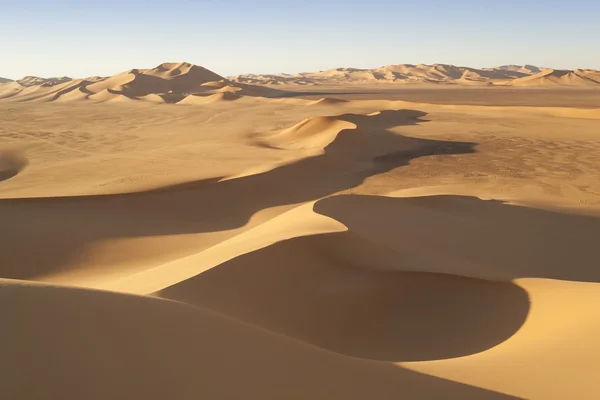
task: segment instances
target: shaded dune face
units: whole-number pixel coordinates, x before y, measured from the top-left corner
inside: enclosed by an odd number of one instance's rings
[[[14,177],[27,166],[28,162],[27,158],[23,155],[16,151],[0,150],[0,182]]]
[[[32,77],[17,82],[6,90],[0,90],[0,98],[9,98],[19,101],[77,101],[89,99],[100,102],[112,101],[145,100],[147,96],[154,96],[154,100],[163,103],[177,103],[191,94],[205,96],[217,93],[223,90],[238,91],[243,95],[256,96],[276,96],[280,91],[259,87],[234,83],[223,77],[202,67],[188,63],[165,63],[151,69],[132,69],[110,77],[102,78],[95,77],[75,80],[68,78],[61,80],[55,78],[47,79]]]
[[[332,351],[356,357],[393,361],[420,361],[459,357],[483,351],[495,346],[512,336],[521,326],[528,314],[529,304],[527,293],[516,285],[448,275],[403,271],[402,254],[373,242],[366,241],[351,232],[346,232],[291,239],[236,258],[188,280],[161,291],[160,296],[210,308],[233,317]],[[347,249],[356,248],[367,249],[374,262],[357,261]],[[386,258],[386,269],[377,264],[377,259]]]
[[[554,278],[600,282],[600,272],[588,262],[596,250],[595,239],[600,232],[600,218],[550,212],[461,196],[444,196],[409,198],[390,198],[375,196],[340,195],[323,199],[315,204],[315,211],[343,223],[349,231],[290,239],[235,258],[197,276],[160,291],[160,296],[210,308],[251,323],[342,354],[371,359],[401,361],[420,361],[453,358],[483,352],[507,340],[519,330],[527,318],[530,306],[528,293],[510,280],[526,277]]]
[[[153,400],[201,398],[218,399],[291,399],[296,400],[328,398],[355,400],[370,398],[391,400],[405,397],[434,399],[443,398],[482,400],[507,400],[515,397],[414,372],[390,363],[364,360],[331,353],[297,341],[253,327],[211,311],[171,301],[114,293],[2,281],[0,285],[0,314],[4,323],[0,333],[0,371],[2,375],[2,393],[5,398],[16,399],[143,399]]]
[[[411,110],[395,110],[368,116],[345,114],[342,118],[356,125],[355,129],[342,130],[324,149],[324,154],[303,159],[267,172],[241,178],[222,181],[211,179],[145,192],[115,195],[0,200],[0,218],[7,223],[0,225],[0,251],[7,257],[0,267],[0,276],[17,279],[39,278],[52,273],[81,269],[86,250],[92,245],[122,238],[141,238],[150,239],[155,236],[224,231],[244,226],[255,213],[266,208],[300,203],[317,199],[357,186],[369,177],[406,164],[412,159],[422,156],[452,153],[457,154],[473,152],[474,143],[452,142],[409,138],[387,131],[391,127],[421,123],[425,113]],[[102,269],[116,262],[126,261],[134,257],[139,261],[150,261],[157,253],[153,246],[148,245],[129,252],[122,249],[112,252],[109,247],[103,252],[101,264],[89,259],[84,261]],[[228,209],[227,213],[214,213],[213,209]],[[29,251],[34,246],[37,252]]]
[[[600,234],[600,217],[563,213],[505,204],[499,201],[486,201],[471,197],[445,195],[409,198],[395,198],[376,196],[337,196],[320,201],[315,206],[315,211],[340,221],[352,231],[379,243],[393,248],[406,258],[406,268],[411,269],[416,265],[421,271],[444,272],[478,278],[505,281],[529,277],[592,282],[600,282],[600,271],[596,268],[597,240]]]

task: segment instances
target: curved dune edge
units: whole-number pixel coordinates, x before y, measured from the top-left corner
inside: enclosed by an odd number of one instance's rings
[[[394,235],[394,227],[399,227],[394,218],[399,218],[412,233],[420,225],[413,224],[407,218],[412,215],[420,224],[425,223],[424,232],[428,232],[429,242],[431,244],[431,232],[435,232],[444,239],[444,233],[429,224],[433,221],[445,226],[457,216],[465,215],[465,220],[453,221],[462,227],[464,233],[469,231],[463,223],[473,218],[471,215],[472,210],[477,215],[478,203],[487,214],[501,207],[511,214],[520,208],[477,199],[435,196],[431,198],[417,198],[417,199],[380,198],[376,196],[337,196],[313,204],[306,204],[258,226],[254,231],[237,236],[227,243],[214,247],[213,256],[210,256],[210,249],[186,260],[180,260],[179,266],[175,263],[159,268],[152,272],[139,274],[128,281],[121,281],[122,286],[110,288],[115,290],[139,291],[142,292],[152,288],[142,286],[147,284],[165,283],[164,277],[180,274],[176,277],[180,282],[173,289],[175,294],[190,284],[193,290],[197,283],[216,273],[226,278],[223,282],[224,288],[214,284],[214,277],[205,283],[207,288],[216,291],[212,301],[185,298],[188,296],[187,289],[172,297],[181,297],[180,300],[187,301],[277,332],[290,334],[290,330],[282,332],[282,324],[294,322],[285,319],[286,314],[277,315],[273,310],[285,306],[286,309],[290,307],[289,303],[273,301],[273,296],[268,296],[269,303],[253,303],[248,300],[259,298],[251,292],[245,292],[248,287],[257,289],[259,293],[272,294],[269,290],[281,290],[281,278],[291,283],[290,288],[311,288],[298,282],[299,273],[311,278],[319,277],[317,280],[322,283],[327,281],[327,277],[333,281],[331,288],[338,288],[325,298],[314,295],[328,287],[323,285],[309,291],[310,295],[303,295],[299,291],[300,297],[304,304],[316,301],[317,304],[313,309],[324,312],[325,317],[320,326],[332,329],[327,323],[335,322],[331,315],[346,315],[346,323],[341,325],[347,335],[348,331],[355,334],[349,337],[349,341],[340,340],[335,342],[339,346],[331,350],[341,353],[353,346],[353,356],[359,355],[365,358],[378,358],[372,353],[377,351],[377,347],[367,346],[365,343],[373,343],[374,338],[379,340],[379,344],[389,346],[393,341],[382,341],[382,331],[367,329],[376,326],[377,316],[385,315],[386,306],[394,303],[386,303],[391,297],[391,294],[397,295],[397,292],[385,292],[381,286],[372,286],[373,295],[366,295],[363,287],[361,296],[356,296],[356,292],[349,298],[354,300],[351,310],[359,315],[327,312],[333,303],[331,294],[339,294],[343,288],[356,290],[371,281],[362,271],[357,277],[355,264],[364,262],[348,249],[364,254],[371,262],[368,267],[375,267],[374,274],[385,274],[379,285],[391,284],[395,282],[390,278],[395,264],[385,264],[385,252],[399,250],[393,246],[399,242],[386,242],[382,237],[393,238],[398,241],[412,237],[406,235],[400,237]],[[66,373],[87,384],[81,386],[94,388],[97,391],[96,382],[117,382],[135,395],[147,394],[151,399],[163,392],[151,386],[155,393],[140,392],[138,382],[155,374],[165,377],[169,382],[177,382],[177,390],[194,390],[196,393],[203,393],[207,386],[203,386],[203,389],[193,386],[190,382],[197,382],[193,379],[181,379],[163,371],[162,367],[157,367],[153,357],[165,357],[165,353],[197,372],[198,368],[209,368],[214,373],[216,382],[225,379],[220,374],[225,373],[215,366],[212,357],[207,357],[205,347],[198,347],[198,337],[206,338],[199,343],[208,343],[222,360],[223,352],[221,345],[228,349],[227,354],[238,348],[245,356],[241,357],[236,353],[237,364],[246,362],[244,357],[253,357],[252,351],[260,352],[262,361],[265,353],[271,354],[264,346],[271,346],[262,342],[247,341],[235,328],[236,333],[221,330],[220,322],[215,322],[214,319],[195,317],[183,309],[169,308],[168,311],[162,312],[163,303],[151,303],[152,306],[137,306],[129,301],[119,300],[125,298],[115,294],[105,294],[99,292],[42,286],[43,290],[36,289],[41,285],[8,282],[8,289],[13,290],[13,284],[18,286],[17,291],[30,290],[28,287],[36,287],[25,294],[12,297],[0,304],[11,304],[11,307],[0,309],[5,317],[4,320],[10,322],[11,329],[2,331],[6,339],[2,343],[14,343],[10,338],[18,336],[25,347],[11,347],[10,357],[20,357],[12,363],[14,376],[10,379],[19,382],[18,376],[39,377],[39,379],[52,379],[54,375],[30,359],[38,359],[40,363],[55,362],[57,365],[64,365],[68,372],[57,372]],[[595,340],[597,334],[595,319],[590,319],[588,312],[597,314],[588,304],[598,304],[598,284],[563,283],[561,281],[517,279],[516,282],[522,289],[519,289],[510,284],[490,283],[501,289],[499,293],[487,286],[482,293],[474,293],[475,297],[469,298],[470,286],[455,286],[457,293],[446,291],[458,282],[465,282],[462,277],[457,280],[449,276],[413,275],[407,280],[406,277],[411,275],[399,274],[402,279],[393,286],[397,286],[401,281],[409,285],[410,290],[417,290],[412,295],[411,308],[417,303],[414,296],[426,296],[428,285],[442,285],[432,291],[436,296],[450,295],[449,300],[440,302],[438,297],[430,304],[435,304],[439,317],[451,318],[452,323],[447,326],[468,332],[462,332],[462,336],[444,335],[442,342],[437,336],[438,348],[431,348],[424,333],[433,333],[445,332],[438,326],[433,329],[429,325],[425,331],[412,330],[424,321],[421,317],[411,324],[411,332],[418,333],[417,336],[421,341],[405,348],[395,348],[397,357],[403,353],[406,356],[408,350],[413,352],[413,358],[424,358],[423,352],[436,350],[439,358],[442,354],[448,357],[449,353],[444,353],[450,346],[454,350],[459,346],[462,352],[465,349],[451,339],[458,340],[461,337],[468,337],[469,329],[464,327],[469,326],[482,338],[482,329],[501,326],[499,316],[512,318],[505,321],[507,330],[503,338],[494,337],[494,340],[487,343],[477,354],[448,360],[402,363],[399,365],[429,374],[493,390],[500,391],[520,398],[552,398],[553,393],[568,394],[590,399],[598,394],[593,388],[582,386],[579,391],[570,384],[561,380],[565,372],[562,368],[545,369],[539,366],[553,366],[558,360],[566,359],[569,371],[579,371],[581,363],[587,368],[583,380],[591,379],[597,371],[593,359],[594,352],[588,351],[591,345],[588,343]],[[313,241],[319,250],[317,259],[311,258],[309,263],[302,259],[301,255],[311,254],[305,246],[298,247],[296,259],[300,262],[298,272],[288,274],[290,266],[294,265],[289,262],[290,249],[282,248],[286,264],[277,263],[276,258],[265,257],[264,252],[270,252],[285,243],[280,240],[292,237],[286,242]],[[431,392],[433,387],[416,386],[413,398],[424,398],[447,396],[451,393],[461,398],[497,398],[492,396],[500,396],[491,392],[477,392],[471,395],[470,392]],[[382,371],[377,369],[377,378],[370,377],[362,383],[371,395],[381,394],[385,398],[388,395],[397,396],[398,392],[386,385],[377,389],[371,385],[371,379],[382,379]],[[232,274],[234,282],[227,278],[228,264],[242,263],[243,270],[255,277],[260,277],[254,284],[251,279],[239,279],[239,273]],[[333,354],[329,352],[320,353],[313,347],[307,347],[294,340],[295,345],[335,359],[354,360],[353,363],[368,363],[368,365],[389,365],[388,363],[361,360]],[[118,371],[111,367],[110,370],[102,368],[102,365],[111,365],[118,359],[120,365],[126,366],[128,371],[137,371],[126,375],[131,387],[115,376]],[[64,396],[65,390],[69,390],[63,385],[64,380],[53,380],[54,383],[45,385],[46,398],[53,398],[54,392]],[[508,220],[507,224],[513,227],[512,232],[518,232],[535,220],[517,213],[515,220]],[[527,300],[529,296],[532,308],[522,326],[517,322],[524,317],[512,319],[523,304],[519,299]],[[295,398],[284,390],[289,390],[289,386],[268,389],[258,385],[253,387],[263,395],[271,393],[288,398]],[[579,326],[576,330],[580,334],[575,343],[587,343],[581,347],[587,350],[567,353],[571,343],[572,326]],[[37,338],[33,347],[29,341],[23,340],[23,332],[37,332],[44,329],[48,343]],[[396,369],[393,376],[385,374],[392,381],[401,386],[403,395],[410,391],[412,386],[396,375],[402,369]],[[317,363],[327,370],[327,383],[345,368],[337,364],[338,372],[332,376],[332,365],[320,358]],[[352,241],[343,240],[336,244],[337,239],[331,241],[323,240],[328,231],[335,235],[346,235],[352,233]],[[369,224],[382,228],[376,217],[378,215],[385,216],[388,229],[392,231],[383,231],[380,228],[374,236]],[[262,268],[271,265],[274,268],[271,273],[254,269],[250,270],[252,263],[246,264],[248,257],[255,257],[258,263],[254,265]],[[89,349],[89,338],[101,335],[103,344],[99,349],[96,342],[93,342],[94,350],[82,353],[81,348]],[[268,337],[276,337],[283,342],[291,340],[262,330],[256,330],[242,323],[243,329],[257,331]],[[139,339],[123,340],[122,331],[114,328],[121,327],[128,335],[135,335],[138,332],[147,339],[140,341]],[[572,230],[568,222],[570,218],[575,218],[574,223],[584,223],[579,217],[567,217],[567,222],[557,217],[566,232]],[[509,364],[514,371],[499,384],[497,377]],[[325,383],[319,382],[314,388],[305,388],[304,390],[315,390],[308,395],[323,393]],[[162,344],[148,356],[146,340]],[[306,316],[301,308],[289,314],[299,319],[301,323]],[[364,244],[367,239],[369,243],[376,243],[376,253],[365,251]],[[275,357],[286,357],[287,352],[279,347],[272,351]],[[23,394],[23,386],[9,387],[8,393]],[[557,256],[551,252],[557,243],[546,243],[549,258]],[[558,346],[568,349],[554,357],[549,354]],[[72,333],[65,335],[65,326],[76,323],[79,328],[67,331]],[[208,338],[199,335],[199,329],[216,333]],[[450,307],[454,304],[460,313],[452,313],[450,308],[439,308],[439,303]],[[333,392],[351,398],[352,395],[367,395],[360,391],[356,393]],[[498,224],[482,225],[494,231],[503,230]],[[479,329],[473,329],[472,325],[463,325],[470,322],[484,322]],[[313,375],[301,370],[303,381],[308,378],[310,383]],[[308,356],[302,355],[303,363],[307,369],[315,368],[313,364],[305,364]],[[232,335],[237,335],[231,340],[240,343],[234,348],[229,341],[224,341]],[[487,283],[475,280],[473,288],[484,287]],[[488,313],[490,305],[506,312]],[[271,376],[269,366],[261,368],[259,372]],[[206,265],[202,269],[199,263],[212,259],[212,267]],[[306,268],[306,266],[318,267],[319,274],[325,273],[325,276],[315,275],[316,271]],[[581,375],[573,372],[568,375],[569,382]],[[547,320],[554,320],[556,325],[547,330]],[[480,314],[483,318],[472,318],[479,314],[472,307],[481,307]],[[284,295],[276,298],[287,298],[289,300],[293,298],[287,290]],[[474,231],[475,237],[487,237],[481,231]],[[236,326],[241,323],[227,318],[227,323]],[[516,297],[517,303],[511,303],[515,298],[511,293],[527,293]],[[353,331],[348,329],[348,324],[356,323],[357,327]],[[231,292],[232,282],[242,286]],[[463,296],[465,302],[462,304],[452,303]],[[497,216],[499,222],[507,219],[503,213]],[[88,392],[81,392],[86,398],[96,398]],[[485,322],[485,316],[494,316],[494,321]],[[411,382],[419,381],[421,375],[412,376]],[[554,214],[543,214],[541,220],[546,220]],[[232,302],[232,295],[238,296],[240,303]],[[278,317],[265,325],[265,318]],[[380,349],[390,356],[390,347]],[[317,331],[326,338],[327,329]],[[523,226],[515,226],[514,221],[522,221]],[[237,392],[217,392],[235,396]],[[539,232],[555,232],[556,229],[540,230]],[[469,248],[477,247],[477,244],[470,241]],[[103,323],[109,314],[111,323]],[[4,287],[0,289],[0,297],[5,294]],[[448,220],[439,217],[447,212]],[[183,312],[186,315],[180,319],[176,316]],[[425,282],[414,279],[425,276]],[[494,301],[487,303],[486,296],[491,295],[490,299]],[[442,253],[444,260],[453,260]],[[198,291],[192,290],[192,296],[197,296]],[[429,302],[420,303],[427,309]],[[302,339],[316,345],[305,336]],[[322,336],[319,345],[325,347]],[[528,357],[528,363],[523,363],[523,357]],[[391,320],[386,317],[381,319],[388,323]],[[536,243],[528,243],[537,250]],[[132,350],[130,342],[137,342]],[[523,373],[531,379],[523,380]],[[404,316],[404,321],[410,318],[410,314]],[[198,320],[198,326],[189,322]],[[397,255],[392,255],[392,259],[399,260]],[[401,203],[409,207],[398,208]],[[306,325],[295,322],[296,327]],[[31,357],[23,357],[23,354],[32,354]],[[525,257],[529,262],[539,262]],[[56,315],[60,314],[60,321],[57,322]],[[202,350],[202,357],[195,353]],[[150,372],[148,365],[155,365]],[[158,325],[169,329],[157,329]],[[417,349],[421,357],[415,357]],[[21,316],[27,315],[26,323]],[[411,247],[415,246],[409,242],[405,244]],[[514,254],[515,260],[522,256]],[[447,229],[454,231],[452,224]],[[379,253],[379,258],[370,256]],[[202,359],[202,364],[193,364]],[[379,380],[374,385],[383,385]],[[36,390],[37,385],[27,390]],[[536,209],[526,212],[537,213]],[[127,321],[121,322],[120,315]],[[112,360],[111,364],[102,357]],[[396,210],[396,217],[390,210]],[[391,310],[398,310],[397,304]],[[311,212],[314,207],[318,214]],[[429,214],[430,219],[422,219]],[[244,292],[252,296],[246,298]],[[434,321],[440,322],[440,318],[435,318]],[[28,359],[27,363],[18,360]],[[194,338],[186,339],[188,334]],[[169,290],[163,290],[164,296]],[[36,297],[39,301],[30,301]],[[404,326],[404,335],[408,327]],[[546,338],[540,343],[540,337]],[[344,350],[340,345],[348,346]],[[210,298],[210,293],[203,293]],[[181,332],[188,332],[183,337]],[[514,240],[522,242],[518,237]],[[252,253],[253,250],[264,249]],[[504,250],[512,255],[512,251]],[[32,397],[39,393],[33,392]],[[52,318],[52,324],[47,318]],[[405,265],[400,266],[404,271]],[[573,243],[566,243],[567,247]],[[115,309],[119,313],[115,316]],[[259,312],[256,316],[252,312]],[[126,343],[127,349],[122,347]],[[356,352],[357,348],[363,352]],[[112,386],[108,384],[108,391]],[[505,302],[508,298],[511,302]],[[189,350],[192,347],[197,350]]]
[[[537,279],[520,279],[515,282],[528,292],[531,300],[531,310],[523,327],[510,339],[494,348],[479,354],[448,360],[398,364],[412,370],[455,381],[505,393],[522,398],[556,399],[571,398],[591,399],[600,397],[600,389],[593,383],[600,372],[597,357],[600,350],[600,285],[596,283],[571,282]]]
[[[513,397],[412,372],[389,363],[368,361],[330,353],[248,325],[209,311],[170,301],[114,293],[58,287],[16,281],[0,280],[0,316],[5,323],[1,332],[0,350],[2,354],[3,394],[9,398],[28,398],[61,399],[66,397],[93,399],[120,398],[142,398],[153,399],[203,397],[214,399],[249,398],[276,398],[295,399],[318,398],[325,393],[336,398],[361,399],[373,396],[380,399],[392,399],[408,395],[415,399],[448,396],[464,399],[509,399]],[[348,386],[358,376],[362,379]]]
[[[330,218],[311,212],[315,202],[310,202],[296,207],[262,223],[252,229],[223,241],[214,246],[203,251],[139,273],[118,281],[105,288],[112,290],[140,294],[151,294],[159,291],[193,277],[235,257],[266,247],[278,241],[296,237],[329,232],[337,232],[346,230],[345,226]]]
[[[17,176],[28,164],[29,162],[22,149],[8,148],[10,149],[0,149],[0,182],[10,179]]]
[[[339,133],[345,129],[355,129],[357,125],[344,120],[341,115],[336,117],[310,117],[292,127],[283,130],[278,134],[268,138],[267,143],[272,146],[280,148],[302,150],[322,149],[334,141]]]
[[[493,282],[441,274],[427,274],[382,268],[382,259],[398,260],[398,254],[375,243],[369,243],[351,232],[317,233],[288,239],[282,234],[275,243],[257,245],[257,238],[273,231],[263,226],[241,235],[247,238],[237,237],[194,258],[185,260],[186,264],[174,263],[164,267],[165,272],[197,269],[198,274],[160,291],[159,296],[209,308],[260,327],[339,353],[356,357],[388,361],[438,359],[449,358],[484,351],[507,339],[517,331],[527,316],[528,297],[525,291],[509,283]],[[365,251],[374,261],[365,264],[353,257],[354,251],[345,254],[344,249],[351,247]],[[226,255],[229,260],[215,265],[212,254]],[[137,277],[138,282],[148,283],[148,273]],[[201,264],[208,268],[198,271]]]
[[[414,158],[435,154],[439,151],[461,153],[472,151],[472,143],[436,141],[406,138],[389,132],[387,128],[392,126],[416,124],[423,113],[409,110],[392,110],[368,115],[346,114],[342,117],[361,128],[344,132],[325,148],[321,154],[283,165],[267,172],[228,180],[210,179],[154,190],[126,194],[25,199],[7,199],[0,201],[0,214],[6,223],[0,227],[4,239],[0,244],[8,256],[2,268],[2,276],[15,279],[34,279],[52,282],[100,287],[110,281],[202,251],[253,226],[252,217],[262,210],[268,212],[279,207],[285,208],[312,201],[361,184],[368,177],[407,163]],[[227,205],[229,212],[225,215],[214,212],[215,207]],[[388,154],[392,151],[392,157],[379,160],[379,156]],[[28,249],[33,245],[40,250],[34,253]],[[79,218],[64,218],[75,213]],[[17,204],[21,213],[13,212]]]
[[[453,271],[449,264],[461,263],[432,243],[431,231],[449,238],[422,218],[426,215],[442,227],[457,216],[465,216],[447,227],[454,232],[459,225],[465,233],[465,223],[479,213],[469,214],[476,202],[493,215],[499,206],[510,214],[497,214],[496,224],[485,221],[481,226],[491,230],[472,232],[476,235],[465,240],[469,248],[477,248],[487,238],[513,259],[501,260],[500,269],[517,260],[524,260],[522,267],[532,264],[547,265],[541,260],[530,258],[531,254],[541,255],[540,245],[546,250],[546,261],[557,258],[564,272],[560,246],[571,249],[574,242],[562,242],[568,235],[547,242],[559,229],[535,225],[554,217],[565,231],[585,232],[587,221],[598,227],[596,219],[548,212],[538,216],[535,208],[522,211],[520,207],[454,196],[408,199],[381,199],[375,196],[340,196],[323,200],[326,206],[316,207],[319,213],[338,210],[343,214],[332,216],[351,230],[331,234],[323,233],[278,242],[253,253],[248,252],[162,291],[159,295],[209,308],[336,352],[367,358],[377,358],[378,345],[384,347],[379,354],[407,356],[407,349],[400,346],[401,341],[385,340],[385,332],[393,331],[389,317],[381,317],[386,323],[386,330],[377,330],[377,318],[385,314],[385,302],[393,298],[380,286],[373,286],[374,297],[363,290],[358,297],[355,291],[349,298],[353,301],[336,310],[336,300],[346,290],[371,284],[362,265],[385,277],[379,285],[392,284],[393,268],[415,270],[405,264],[406,251],[393,254],[393,243],[381,241],[382,237],[395,237],[393,228],[381,232],[382,224],[376,220],[367,222],[376,212],[386,216],[387,226],[397,226],[391,213],[380,201],[390,201],[394,210],[402,203],[409,205],[403,220],[413,231],[419,226],[406,219],[418,209],[412,207],[417,200],[426,214],[417,214],[414,221],[426,222],[422,228],[428,237],[428,248],[435,248],[446,271]],[[519,307],[507,302],[505,311],[489,312],[496,320],[482,325],[492,329],[502,327],[498,316],[517,318],[505,320],[506,335],[472,355],[436,361],[404,362],[397,364],[417,371],[505,393],[522,398],[542,398],[567,397],[594,398],[600,394],[592,385],[573,386],[572,381],[590,382],[598,371],[595,359],[600,322],[595,304],[600,304],[600,286],[596,283],[582,283],[543,279],[520,278],[513,281],[521,288],[515,291],[532,308],[519,316]],[[513,246],[524,241],[519,235],[507,243],[489,238],[490,231],[504,230],[505,238],[518,232],[531,239],[529,232],[519,232],[533,223],[535,232],[548,234],[528,244],[533,253],[527,255],[515,253]],[[428,344],[426,331],[418,334],[420,341],[408,341],[412,356],[424,356],[423,349],[434,351]],[[458,297],[455,293],[449,301],[434,301],[435,312],[454,317],[453,327],[462,325],[445,305],[454,303]],[[568,254],[582,259],[570,261],[573,266],[588,258],[595,244],[588,240],[586,253],[577,248]],[[413,279],[399,271],[400,281],[421,294],[428,292]],[[454,278],[447,275],[439,277],[441,286],[435,293],[441,295],[452,287]],[[346,200],[354,197],[373,202],[371,209],[359,204],[362,213]],[[490,309],[483,295],[464,304],[483,306],[485,316]],[[420,316],[408,331],[416,329],[427,313],[423,310],[415,314]],[[453,336],[442,334],[437,337],[437,344],[447,343]],[[364,246],[364,239],[377,244],[375,253]],[[600,279],[594,268],[587,268],[589,279]],[[428,303],[412,300],[411,307],[428,307]],[[356,239],[339,241],[335,236],[350,234]],[[440,219],[439,210],[448,210],[450,220]],[[381,236],[373,236],[368,227],[371,222]],[[434,329],[429,325],[429,332],[448,333],[439,326]],[[469,288],[461,287],[459,292],[468,299]],[[469,307],[460,307],[464,317],[469,315]],[[464,339],[471,331],[466,328],[460,331]],[[573,239],[596,236],[590,232]],[[386,251],[395,262],[385,262]],[[305,207],[294,210],[300,215],[300,210],[307,217]],[[272,302],[273,298],[286,298],[285,302]],[[328,278],[335,290],[327,291]],[[392,308],[397,316],[401,312],[397,305]],[[474,281],[476,286],[488,284],[483,281]],[[511,230],[499,225],[503,220]],[[418,265],[428,267],[423,258]],[[317,284],[314,288],[309,283],[313,278]],[[446,349],[437,347],[438,356]],[[403,235],[397,240],[405,240],[411,236]],[[403,325],[403,335],[407,335],[407,326]],[[569,226],[569,220],[581,226]],[[321,327],[312,333],[309,327]],[[415,245],[409,241],[405,250]],[[514,212],[514,220],[506,217]],[[488,262],[499,254],[491,254]],[[314,301],[314,307],[304,307]],[[402,321],[411,320],[406,314]],[[334,340],[327,342],[329,333]],[[291,260],[297,260],[298,269]],[[584,264],[579,273],[586,271]],[[398,347],[389,348],[391,342]],[[573,352],[575,342],[579,347]]]

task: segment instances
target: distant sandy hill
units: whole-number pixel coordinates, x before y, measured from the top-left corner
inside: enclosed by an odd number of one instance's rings
[[[531,65],[521,65],[523,66],[515,65],[505,65],[496,68],[492,68],[489,70],[495,70],[495,69],[503,71],[517,72],[529,75],[534,74],[540,73],[545,69]]]
[[[28,76],[17,81],[5,84],[0,89],[0,98],[7,98],[18,101],[74,101],[78,100],[115,101],[139,100],[162,103],[177,103],[189,96],[204,97],[220,93],[225,93],[254,96],[265,95],[274,91],[269,89],[232,82],[221,76],[200,66],[184,62],[180,63],[164,63],[152,69],[133,69],[108,77],[100,77],[96,76],[84,79],[74,79],[66,77],[58,78],[43,78]],[[231,96],[219,96],[211,100],[223,98],[231,99]],[[185,103],[191,103],[198,102],[194,100]]]
[[[536,74],[514,80],[512,83],[513,86],[536,86],[540,85],[547,86],[587,86],[600,85],[600,72],[591,70],[577,70],[573,71],[565,70],[559,70],[547,69]]]
[[[16,81],[18,83],[22,86],[28,87],[29,86],[53,86],[72,81],[73,79],[69,77],[61,77],[43,78],[35,76],[26,76]]]
[[[591,86],[598,85],[600,81],[600,72],[592,70],[586,70],[564,71],[571,75],[562,78],[562,72],[530,65],[506,65],[494,68],[486,68],[480,69],[441,64],[425,65],[399,64],[385,66],[374,69],[339,68],[316,72],[306,72],[293,75],[283,74],[274,74],[258,75],[254,74],[240,75],[231,78],[232,82],[263,85],[315,85],[348,84],[386,83],[405,84],[436,84],[498,86],[543,86],[547,85],[580,86]],[[556,75],[556,78],[542,79],[547,75]]]
[[[293,75],[287,74],[249,74],[226,78],[200,66],[185,62],[176,63],[168,62],[149,69],[132,69],[107,77],[94,76],[82,79],[74,79],[66,76],[48,78],[26,76],[16,81],[0,78],[0,98],[19,102],[28,101],[74,101],[89,100],[100,102],[144,101],[154,103],[172,103],[202,105],[214,102],[237,100],[242,97],[275,97],[281,93],[275,87],[363,84],[409,84],[458,86],[475,86],[556,87],[560,86],[579,87],[600,87],[600,71],[587,69],[567,70],[557,70],[529,65],[504,65],[499,67],[479,69],[442,64],[407,64],[389,65],[374,69],[338,68],[316,72],[305,72]]]

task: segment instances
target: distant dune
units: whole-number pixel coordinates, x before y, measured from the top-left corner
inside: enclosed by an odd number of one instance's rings
[[[340,68],[316,72],[306,72],[293,75],[283,74],[271,74],[261,75],[251,74],[232,77],[231,81],[241,83],[264,85],[316,85],[349,84],[387,83],[402,84],[436,84],[496,86],[543,86],[547,85],[580,86],[592,86],[600,84],[600,72],[592,70],[585,70],[565,71],[577,77],[575,78],[553,79],[537,79],[539,75],[553,74],[559,72],[554,70],[530,65],[506,65],[494,68],[486,68],[480,69],[441,64],[426,65],[398,64],[372,69]],[[532,80],[525,80],[531,76]]]
[[[43,78],[35,76],[26,76],[16,81],[16,82],[23,86],[54,86],[63,83],[68,82],[74,79],[67,77],[63,77]]]
[[[403,85],[457,86],[552,87],[566,86],[571,87],[600,87],[600,71],[587,69],[567,70],[556,70],[528,65],[506,65],[495,68],[480,69],[442,64],[424,65],[402,64],[385,66],[374,69],[340,68],[316,72],[306,72],[293,75],[286,74],[240,75],[228,79],[203,67],[185,62],[176,63],[168,62],[149,69],[133,69],[108,77],[94,76],[82,79],[63,77],[44,78],[35,76],[26,76],[16,81],[0,78],[0,98],[18,102],[31,101],[47,102],[52,101],[67,102],[89,100],[97,102],[107,102],[136,100],[155,103],[188,104],[202,105],[214,102],[235,100],[245,96],[258,97],[277,97],[281,92],[276,87],[344,85],[394,84]],[[334,100],[328,99],[329,104]]]
[[[529,76],[517,79],[512,82],[512,86],[587,86],[600,85],[600,71],[580,70],[571,71],[565,70],[556,70],[548,69],[531,76]]]
[[[164,63],[152,69],[133,69],[108,77],[100,77],[96,76],[84,79],[74,79],[66,77],[58,78],[43,78],[31,76],[27,76],[15,82],[7,83],[0,87],[0,98],[9,98],[16,101],[66,101],[91,100],[99,101],[134,100],[143,100],[161,103],[173,103],[180,102],[188,96],[209,96],[219,93],[228,93],[253,96],[271,94],[274,90],[232,82],[221,76],[200,66],[184,62],[180,63]]]

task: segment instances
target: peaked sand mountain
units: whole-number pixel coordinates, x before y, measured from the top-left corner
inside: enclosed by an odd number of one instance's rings
[[[64,101],[93,100],[102,102],[111,101],[144,100],[153,102],[176,103],[191,95],[196,96],[207,96],[222,92],[229,92],[252,96],[259,95],[266,95],[274,91],[263,88],[250,86],[231,82],[219,75],[199,66],[184,62],[182,63],[164,63],[152,69],[132,69],[110,77],[93,77],[85,79],[24,77],[11,87],[0,87],[0,97],[9,98],[15,101]]]

